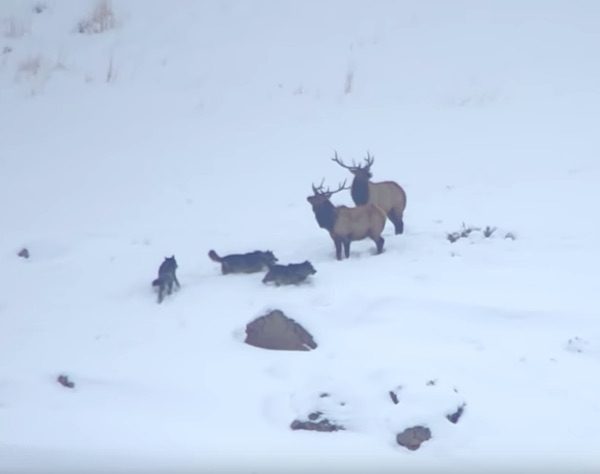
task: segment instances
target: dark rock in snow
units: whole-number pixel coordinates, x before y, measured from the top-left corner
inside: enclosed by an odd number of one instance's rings
[[[24,248],[20,250],[17,255],[20,257],[28,259],[30,256],[30,254],[27,248]]]
[[[462,416],[463,415],[466,404],[461,404],[454,413],[448,414],[446,417],[449,421],[455,424],[459,421]]]
[[[307,430],[323,432],[332,432],[346,429],[342,426],[332,422],[326,418],[319,419],[322,417],[323,413],[318,411],[308,414],[308,421],[294,420],[289,427],[293,430]]]
[[[70,381],[67,375],[59,375],[57,378],[57,382],[61,384],[63,386],[67,388],[74,388],[75,386],[74,382]]]
[[[577,353],[582,353],[586,350],[589,343],[585,340],[579,337],[575,337],[568,340],[565,349],[570,352]]]
[[[389,391],[389,395],[391,399],[394,404],[398,404],[399,402],[397,395],[394,391]]]
[[[425,440],[426,441],[431,438],[431,431],[427,427],[419,426],[415,426],[410,428],[405,429],[403,432],[398,434],[396,438],[398,444],[405,447],[410,450],[417,450]]]
[[[262,316],[249,323],[246,327],[246,337],[245,342],[250,345],[262,348],[276,350],[288,350],[307,351],[318,347],[311,334],[306,331],[303,327],[292,319],[286,317],[282,311],[278,310],[274,310],[264,316]]]

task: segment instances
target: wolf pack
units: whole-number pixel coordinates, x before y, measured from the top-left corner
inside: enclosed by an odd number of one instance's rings
[[[337,261],[350,256],[350,243],[369,238],[375,243],[377,255],[382,253],[385,241],[382,234],[387,218],[394,226],[395,234],[402,234],[404,230],[404,222],[403,217],[406,206],[406,194],[403,188],[394,181],[372,182],[371,168],[375,158],[368,152],[363,163],[348,165],[342,161],[336,151],[332,161],[351,172],[353,176],[352,184],[348,187],[345,180],[333,191],[324,187],[324,179],[318,186],[312,185],[313,194],[307,197],[319,226],[327,231],[334,243]],[[261,282],[277,286],[286,285],[299,285],[317,272],[309,260],[299,263],[280,264],[272,251],[257,251],[219,256],[215,250],[210,250],[207,257],[220,264],[222,274],[247,274],[267,271]],[[159,267],[158,276],[152,283],[158,294],[158,303],[161,303],[166,295],[170,295],[181,286],[176,276],[177,262],[174,255],[165,258]],[[355,206],[334,205],[330,198],[336,193],[349,189]]]

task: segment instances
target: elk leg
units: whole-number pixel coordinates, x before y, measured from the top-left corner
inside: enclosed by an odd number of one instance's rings
[[[337,260],[342,260],[342,242],[341,240],[336,238],[334,240],[336,251],[336,256]]]
[[[350,240],[347,240],[343,242],[343,243],[345,255],[346,258],[349,258],[350,252]]]
[[[403,219],[402,214],[397,214],[393,209],[388,213],[388,217],[393,224],[394,224],[395,230],[395,234],[402,234],[404,229]]]
[[[373,239],[375,242],[377,250],[377,254],[381,254],[383,252],[383,248],[384,244],[385,241],[383,237],[379,236],[378,238],[373,238]]]

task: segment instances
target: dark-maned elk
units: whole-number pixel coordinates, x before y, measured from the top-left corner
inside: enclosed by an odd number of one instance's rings
[[[386,217],[382,209],[374,204],[370,203],[352,208],[345,206],[334,206],[330,200],[332,195],[347,188],[343,182],[336,191],[323,190],[323,183],[318,187],[312,184],[313,195],[306,198],[311,205],[317,221],[320,227],[328,230],[335,245],[337,259],[342,260],[342,245],[347,259],[349,256],[351,242],[364,239],[369,237],[376,243],[377,253],[383,252],[384,239],[381,234],[385,225]]]
[[[396,234],[402,234],[404,229],[403,216],[406,205],[406,194],[402,187],[393,181],[387,181],[374,183],[369,180],[372,176],[370,169],[374,161],[374,157],[368,153],[364,165],[357,165],[353,162],[352,166],[346,165],[338,156],[336,151],[332,160],[341,166],[349,170],[354,176],[353,182],[351,188],[351,195],[354,202],[357,206],[369,203],[375,204],[383,210],[394,225]]]

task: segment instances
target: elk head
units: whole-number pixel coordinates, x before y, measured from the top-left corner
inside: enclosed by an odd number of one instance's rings
[[[374,157],[368,152],[363,164],[356,164],[353,159],[353,163],[352,166],[347,165],[338,157],[337,150],[333,159],[331,160],[339,165],[348,170],[355,175],[356,178],[362,179],[369,180],[372,176],[370,169],[374,161]]]
[[[343,190],[350,189],[346,185],[346,180],[339,184],[337,189],[333,191],[328,188],[324,190],[324,178],[320,185],[316,186],[312,184],[313,195],[308,197],[307,196],[307,201],[315,208],[320,206],[326,202],[328,202],[332,195]]]
[[[326,191],[323,187],[324,179],[319,186],[312,185],[313,195],[308,197],[307,200],[311,205],[317,221],[320,227],[330,230],[333,228],[336,218],[336,207],[331,203],[330,199],[332,195],[345,189],[349,189],[345,186],[346,181],[340,184],[336,190],[332,191],[327,187]]]

